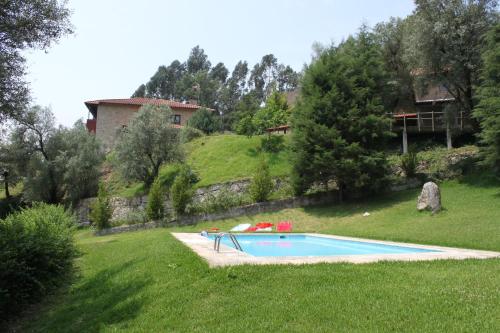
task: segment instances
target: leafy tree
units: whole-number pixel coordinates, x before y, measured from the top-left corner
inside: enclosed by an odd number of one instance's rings
[[[273,189],[273,183],[271,178],[268,164],[263,160],[259,164],[255,174],[250,185],[249,191],[252,198],[255,202],[260,202],[267,201]]]
[[[482,81],[478,92],[479,102],[474,111],[474,117],[479,121],[481,129],[479,136],[483,144],[482,151],[485,157],[485,164],[493,168],[494,172],[500,175],[500,78],[500,24],[497,24],[490,32],[487,39],[487,45],[483,54],[484,66],[482,73]]]
[[[158,176],[153,183],[150,189],[148,196],[148,200],[146,210],[147,215],[150,220],[161,220],[164,216],[164,194],[161,182]]]
[[[249,93],[244,95],[241,99],[236,106],[235,113],[233,119],[233,127],[239,135],[240,134],[250,136],[254,134],[256,130],[253,122],[253,118],[259,109],[260,103],[254,92],[253,91]]]
[[[70,12],[66,7],[66,2],[29,0],[18,0],[16,1],[2,1],[0,7],[0,123],[7,117],[17,117],[27,104],[29,97],[29,91],[27,85],[23,80],[25,59],[22,52],[30,48],[47,49],[54,42],[64,35],[72,32],[69,20]]]
[[[26,167],[29,161],[29,156],[24,148],[18,144],[19,141],[16,136],[17,136],[18,132],[13,132],[8,141],[2,142],[0,144],[0,178],[2,178],[4,185],[5,198],[10,199],[10,186],[17,184],[25,173]]]
[[[282,64],[278,65],[277,86],[278,91],[283,92],[291,91],[295,90],[298,86],[300,75],[296,72],[289,66],[286,66]]]
[[[50,109],[36,106],[29,109],[23,117],[18,120],[18,125],[15,131],[13,144],[23,151],[23,156],[16,162],[20,169],[25,168],[26,178],[24,184],[24,196],[31,201],[43,201],[49,203],[58,203],[63,202],[74,203],[81,198],[93,195],[97,190],[97,180],[100,174],[100,165],[103,160],[104,156],[94,135],[89,134],[81,121],[75,123],[74,128],[55,127],[53,116]],[[19,165],[26,162],[25,166]]]
[[[356,37],[350,37],[338,46],[332,46],[321,53],[318,58],[306,69],[302,83],[302,98],[295,107],[292,117],[292,148],[294,155],[294,161],[292,179],[297,193],[302,193],[315,183],[323,183],[326,187],[329,181],[334,180],[338,188],[341,201],[346,188],[362,190],[377,190],[383,185],[387,171],[387,164],[383,150],[385,142],[391,135],[389,128],[389,120],[386,116],[381,97],[387,77],[382,60],[380,46],[374,41],[374,36],[363,27]]]
[[[248,137],[249,137],[253,136],[256,132],[255,123],[254,125],[253,117],[250,115],[244,115],[238,122],[236,126],[236,133],[240,135],[244,135]]]
[[[414,107],[414,80],[411,71],[412,69],[405,59],[405,43],[409,33],[407,20],[391,17],[388,21],[377,24],[374,29],[374,38],[381,48],[384,65],[389,77],[385,96],[384,105],[390,110],[399,107],[403,107],[406,109],[410,109]]]
[[[416,0],[416,8],[413,15],[409,20],[411,34],[407,40],[405,53],[409,63],[413,69],[422,69],[426,75],[424,79],[431,79],[443,85],[455,99],[463,110],[469,112],[473,109],[474,88],[479,82],[480,69],[482,65],[481,56],[481,49],[485,42],[486,33],[498,19],[497,0]]]
[[[192,74],[196,73],[200,71],[207,71],[211,68],[211,64],[209,60],[207,55],[205,54],[204,50],[197,45],[192,49],[187,61],[187,69],[188,73]]]
[[[236,109],[246,90],[246,78],[248,74],[248,64],[240,60],[236,65],[230,77],[222,88],[218,98],[217,108],[223,113],[224,118],[224,128],[229,129],[231,128],[236,119]]]
[[[100,183],[99,186],[97,198],[93,201],[90,208],[89,219],[95,226],[99,230],[105,229],[110,227],[110,220],[112,216],[113,212],[112,205],[111,207],[109,194],[104,183]]]
[[[252,120],[257,134],[263,134],[267,128],[279,126],[287,124],[289,119],[290,113],[286,99],[285,95],[275,90],[267,99],[266,106],[257,111]]]
[[[187,205],[192,201],[193,194],[190,169],[186,166],[181,169],[179,173],[176,177],[173,183],[170,191],[170,195],[172,200],[172,204],[175,211],[179,216],[185,213]]]
[[[141,84],[132,95],[131,98],[144,97],[146,96],[146,86],[143,84]]]
[[[222,62],[220,62],[210,70],[209,75],[210,78],[217,81],[221,84],[225,83],[229,74],[228,70]]]
[[[165,163],[175,162],[181,160],[183,155],[180,144],[179,135],[179,130],[173,127],[171,121],[173,115],[169,107],[148,104],[142,107],[134,118],[130,122],[128,126],[120,135],[117,144],[115,148],[118,167],[124,177],[127,179],[143,181],[148,188],[157,176],[160,166]]]
[[[196,128],[202,131],[206,134],[210,134],[215,132],[221,129],[221,124],[219,116],[213,111],[211,111],[205,108],[199,108],[188,121],[188,126]]]

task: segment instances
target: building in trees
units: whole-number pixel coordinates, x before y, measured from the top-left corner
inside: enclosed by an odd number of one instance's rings
[[[87,123],[87,129],[91,132],[95,133],[97,137],[107,149],[111,149],[114,145],[120,130],[128,125],[129,121],[138,110],[144,105],[148,104],[169,106],[172,110],[173,115],[172,122],[180,127],[185,126],[187,122],[201,106],[196,104],[182,103],[164,99],[142,98],[129,98],[127,99],[108,99],[88,101],[85,103],[90,113]]]

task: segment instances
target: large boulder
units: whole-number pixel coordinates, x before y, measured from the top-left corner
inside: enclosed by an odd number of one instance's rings
[[[418,196],[417,209],[420,211],[425,210],[429,210],[434,213],[438,212],[441,208],[441,199],[440,192],[439,188],[437,184],[433,182],[428,182],[423,185],[422,191],[419,197]]]

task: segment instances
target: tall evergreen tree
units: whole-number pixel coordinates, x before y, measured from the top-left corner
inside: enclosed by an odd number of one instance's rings
[[[485,159],[486,165],[492,167],[495,173],[500,175],[500,60],[500,24],[497,24],[491,31],[488,36],[488,43],[483,55],[484,67],[482,73],[482,82],[479,88],[479,102],[474,111],[474,115],[480,123],[481,129],[480,137],[482,142],[485,146],[482,149]]]
[[[389,128],[389,120],[386,116],[381,97],[387,78],[382,61],[380,46],[374,41],[374,37],[364,26],[356,37],[351,37],[337,47],[333,46],[323,51],[316,60],[306,69],[302,83],[302,97],[296,106],[292,118],[292,147],[294,154],[293,177],[294,187],[297,193],[302,193],[315,183],[323,183],[326,187],[329,181],[335,181],[338,187],[341,201],[346,189],[371,191],[380,189],[384,185],[387,172],[387,164],[383,148],[386,141],[391,135]]]

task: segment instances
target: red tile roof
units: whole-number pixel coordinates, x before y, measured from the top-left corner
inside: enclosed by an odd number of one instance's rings
[[[143,105],[147,104],[160,105],[166,105],[174,109],[197,109],[201,107],[201,106],[195,104],[191,104],[174,101],[170,100],[150,98],[144,98],[138,97],[140,98],[115,99],[104,99],[100,100],[86,101],[85,103],[88,107],[92,106],[96,106],[100,104],[108,104],[131,105]]]

